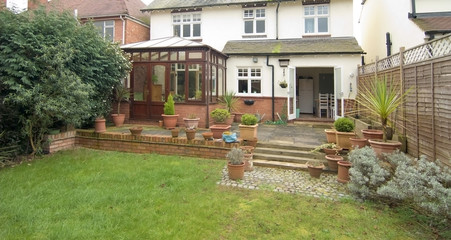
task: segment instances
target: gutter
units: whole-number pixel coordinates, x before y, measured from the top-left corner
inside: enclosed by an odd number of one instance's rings
[[[274,123],[275,119],[275,97],[274,80],[274,65],[270,65],[269,62],[269,55],[266,56],[266,64],[267,66],[272,68],[272,74],[271,78],[272,82],[272,120]]]
[[[123,19],[123,15],[119,15],[119,16],[122,21],[122,43],[124,46],[125,42],[125,35],[126,23],[124,17]]]

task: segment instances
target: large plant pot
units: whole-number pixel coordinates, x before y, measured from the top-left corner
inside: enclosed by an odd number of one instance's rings
[[[257,130],[258,124],[252,125],[244,125],[240,124],[239,126],[240,134],[240,138],[242,138],[244,140],[252,140],[257,137]]]
[[[231,126],[229,125],[212,125],[214,126],[210,126],[210,129],[213,134],[213,138],[218,139],[222,139],[222,136],[223,132],[228,131],[230,130]]]
[[[347,161],[340,161],[336,164],[338,164],[338,168],[337,181],[341,183],[345,183],[349,182],[350,178],[349,173],[349,169],[352,165],[351,162]]]
[[[245,169],[243,170],[248,171],[252,171],[253,169],[253,154],[251,153],[245,153],[243,159],[245,165]]]
[[[354,132],[338,132],[337,130],[336,135],[336,142],[338,146],[344,149],[351,149],[352,146],[349,138],[354,137],[356,136]]]
[[[118,127],[119,127],[123,125],[125,120],[125,114],[111,114],[113,122],[117,128]]]
[[[143,130],[143,128],[141,127],[131,127],[133,128],[129,128],[129,130],[133,136],[140,136]]]
[[[178,118],[179,117],[178,113],[177,115],[168,115],[162,114],[163,119],[163,123],[166,129],[172,129],[176,127]]]
[[[233,113],[235,115],[234,120],[234,122],[240,123],[241,122],[241,118],[243,114],[244,116],[244,113],[240,113],[237,112]]]
[[[204,140],[209,141],[207,140],[212,140],[213,138],[213,133],[211,132],[204,132],[205,133],[202,133],[203,138],[204,136]]]
[[[172,129],[171,132],[172,137],[174,138],[178,137],[179,133],[179,129],[175,128],[176,129]]]
[[[253,146],[255,148],[257,147],[258,139],[259,138],[255,138],[251,140],[246,140],[247,145],[249,146]]]
[[[329,143],[336,143],[336,130],[334,129],[325,129],[326,136],[328,144]]]
[[[230,114],[230,116],[226,119],[224,123],[228,125],[231,125],[233,123],[235,116],[235,114]]]
[[[359,149],[364,147],[368,145],[369,145],[368,140],[364,138],[350,138],[351,146],[352,144],[352,149],[354,149],[359,148]]]
[[[242,164],[238,165],[233,165],[229,163],[228,164],[228,171],[229,179],[233,180],[244,179],[244,175],[245,163],[243,162]]]
[[[195,138],[196,130],[197,129],[185,129],[187,139],[189,140],[193,140]]]
[[[98,118],[96,119],[95,120],[95,132],[98,133],[106,132],[106,120],[103,118]]]
[[[340,148],[323,148],[323,150],[326,154],[327,155],[337,155],[344,149]]]
[[[192,119],[187,118],[183,118],[185,124],[185,128],[192,129],[198,128],[198,124],[200,120],[200,118]]]
[[[396,150],[401,148],[402,143],[397,141],[391,141],[383,142],[383,140],[373,139],[375,140],[369,140],[369,142],[371,146],[376,154],[378,158],[382,159],[384,153],[386,154],[390,154],[394,152]]]
[[[243,150],[244,153],[248,153],[253,154],[255,147],[251,146],[240,146],[239,148]]]
[[[343,157],[338,155],[326,155],[325,157],[328,161],[328,166],[331,171],[337,171],[338,167],[338,163],[339,161],[343,161]]]
[[[365,139],[369,140],[374,139],[383,139],[383,132],[382,130],[370,129],[362,129],[361,131]]]
[[[320,174],[321,175],[323,171],[324,165],[318,166],[314,166],[308,165],[308,170],[311,177],[316,178],[320,178]]]

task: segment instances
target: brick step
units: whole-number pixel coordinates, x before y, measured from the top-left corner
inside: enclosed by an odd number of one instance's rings
[[[324,159],[326,158],[316,158],[297,156],[289,156],[281,154],[278,154],[278,150],[276,153],[270,154],[266,153],[264,154],[255,152],[253,157],[254,159],[265,160],[276,161],[283,162],[304,163],[308,162],[309,161],[318,161],[326,163],[328,161]]]
[[[315,148],[311,146],[304,146],[288,144],[273,143],[263,142],[258,142],[256,150],[260,148],[282,149],[291,150],[306,151],[310,151]]]
[[[282,149],[268,148],[264,147],[264,148],[259,147],[255,149],[255,154],[257,155],[262,154],[281,155],[286,156],[299,157],[317,159],[323,158],[323,154],[313,153],[309,151],[288,149]]]

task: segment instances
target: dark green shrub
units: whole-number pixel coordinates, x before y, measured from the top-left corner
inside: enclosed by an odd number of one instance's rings
[[[339,118],[334,122],[334,126],[337,131],[342,132],[351,132],[354,130],[355,126],[353,122],[353,121],[348,118]]]
[[[169,95],[166,102],[164,104],[164,114],[167,115],[175,115],[175,106],[173,98],[171,94],[169,94]]]
[[[221,122],[221,123],[225,121],[230,115],[230,113],[225,109],[218,108],[214,110],[210,113],[210,115],[214,120],[216,122]]]
[[[256,116],[252,114],[244,114],[241,118],[241,123],[244,125],[253,125],[257,124],[258,120]]]

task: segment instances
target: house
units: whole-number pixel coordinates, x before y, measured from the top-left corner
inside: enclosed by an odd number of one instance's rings
[[[188,109],[207,120],[203,125],[208,127],[208,112],[219,106],[216,99],[226,91],[234,91],[240,99],[240,112],[265,114],[265,120],[278,120],[279,116],[286,114],[289,119],[294,119],[301,114],[306,114],[332,119],[344,114],[345,108],[349,106],[355,96],[355,85],[356,67],[361,61],[361,56],[364,52],[355,39],[353,27],[353,0],[286,0],[274,1],[252,0],[213,0],[207,1],[185,0],[155,0],[141,11],[150,13],[151,32],[147,48],[135,48],[134,44],[123,46],[124,50],[132,54],[141,54],[141,61],[133,61],[134,68],[131,79],[132,90],[136,85],[145,86],[144,92],[152,93],[151,75],[159,71],[149,70],[159,66],[164,67],[164,96],[174,93],[174,89],[184,89],[175,95],[181,100],[176,105],[176,111],[181,114],[179,122]],[[158,97],[149,96],[141,101],[131,103],[131,118],[145,117],[134,113],[134,105],[146,106],[147,118],[153,117],[151,112],[162,112],[160,104],[152,99],[163,101]],[[173,41],[180,41],[192,46],[198,44],[205,48],[207,55],[191,50],[169,50]],[[141,74],[145,78],[136,78],[136,66],[144,66],[150,74]],[[168,63],[166,55],[179,56],[177,64]],[[185,80],[197,74],[201,79],[199,83]],[[320,106],[320,93],[326,96],[326,106]],[[192,86],[197,87],[199,99],[193,97]],[[199,64],[203,71],[199,73],[197,67],[192,67],[192,63]],[[160,56],[158,61],[149,56],[155,53]],[[283,81],[289,85],[285,89],[280,86]],[[179,77],[182,70],[182,79],[175,81],[174,76]],[[214,52],[216,57],[212,58],[208,51]],[[202,57],[197,59],[188,57],[190,55]],[[163,50],[164,60],[160,59]]]
[[[360,44],[366,53],[365,60],[366,63],[374,62],[377,58],[381,59],[399,51],[402,46],[408,49],[421,44],[438,37],[451,32],[451,1],[447,0],[381,0],[375,1],[355,0],[354,5],[357,21],[355,21],[356,36]]]
[[[121,44],[125,44],[148,40],[149,40],[149,18],[147,14],[141,12],[140,9],[145,7],[145,4],[140,0],[59,0],[54,0],[50,1],[46,0],[29,0],[28,7],[31,10],[38,8],[40,6],[45,6],[47,9],[71,11],[79,18],[81,22],[93,21],[94,25],[98,27],[100,34],[105,38]]]

